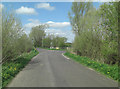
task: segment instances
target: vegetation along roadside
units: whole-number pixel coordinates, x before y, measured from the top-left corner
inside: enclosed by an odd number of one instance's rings
[[[6,85],[21,71],[28,63],[31,59],[39,53],[36,49],[34,49],[28,53],[24,53],[20,56],[14,60],[9,60],[11,61],[5,62],[2,66],[2,87],[8,86]]]
[[[117,64],[115,65],[111,65],[105,64],[98,62],[95,61],[90,59],[91,58],[81,56],[67,52],[64,54],[64,55],[78,62],[79,62],[79,63],[94,69],[95,70],[109,77],[110,78],[111,78],[120,82],[120,77],[118,75],[118,65]]]

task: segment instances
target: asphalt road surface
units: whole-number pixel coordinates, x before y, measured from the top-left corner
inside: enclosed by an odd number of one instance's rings
[[[7,87],[117,87],[118,85],[118,83],[113,80],[106,77],[107,76],[102,75],[97,72],[82,65],[74,61],[63,56],[62,53],[64,53],[64,51],[57,51],[41,49],[38,49],[39,53],[38,55],[34,57],[24,69],[15,77]]]

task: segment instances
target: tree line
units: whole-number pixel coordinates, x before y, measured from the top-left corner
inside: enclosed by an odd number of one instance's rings
[[[12,12],[3,9],[1,14],[2,16],[2,23],[0,25],[0,31],[2,35],[2,44],[0,44],[0,45],[2,48],[2,60],[0,60],[1,63],[3,63],[7,61],[16,59],[16,58],[24,53],[29,52],[35,47],[44,47],[48,48],[52,46],[53,47],[61,47],[61,48],[67,45],[64,44],[66,44],[67,38],[53,35],[48,34],[48,36],[45,31],[49,26],[47,24],[43,24],[32,28],[32,29],[29,34],[26,34],[22,26],[22,24],[20,20],[16,14],[11,11]]]
[[[40,25],[32,28],[32,29],[29,35],[31,39],[32,40],[35,47],[43,47],[47,48],[54,47],[61,47],[62,48],[66,46],[66,44],[67,38],[65,37],[55,36],[54,34],[50,35],[52,34],[46,34],[45,32],[45,28],[46,30],[49,26],[46,24],[42,25]]]
[[[72,45],[73,51],[77,54],[81,56],[85,56],[97,61],[104,63],[111,64],[115,64],[119,62],[118,53],[118,12],[120,9],[119,7],[118,9],[118,2],[108,2],[103,4],[97,9],[94,7],[92,2],[74,2],[72,3],[71,12],[70,10],[68,14],[69,16],[70,22],[72,26],[72,29],[75,35],[75,37],[74,41]]]

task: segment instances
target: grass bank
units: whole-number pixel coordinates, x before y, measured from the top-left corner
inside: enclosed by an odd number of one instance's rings
[[[32,50],[31,52],[27,53],[25,53],[20,56],[15,60],[13,61],[9,61],[3,64],[2,67],[2,87],[8,86],[6,85],[21,71],[28,63],[31,59],[39,53],[37,50]]]
[[[64,54],[64,55],[80,63],[81,64],[82,64],[91,68],[109,77],[110,78],[111,78],[120,82],[120,78],[118,74],[118,65],[115,65],[111,66],[113,65],[104,64],[100,63],[90,59],[91,58],[84,57],[77,55],[67,52]]]

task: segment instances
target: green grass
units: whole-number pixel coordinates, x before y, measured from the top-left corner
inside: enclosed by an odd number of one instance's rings
[[[33,50],[29,53],[25,53],[17,58],[17,59],[13,61],[9,61],[3,64],[2,67],[2,87],[8,86],[7,85],[16,75],[17,74],[26,66],[31,59],[39,53],[37,50]]]
[[[64,55],[78,62],[79,62],[79,63],[94,69],[95,70],[105,75],[110,78],[111,78],[120,82],[120,77],[118,75],[118,65],[115,65],[111,66],[113,65],[104,64],[100,63],[90,59],[91,58],[84,57],[77,55],[67,52],[64,54]]]

